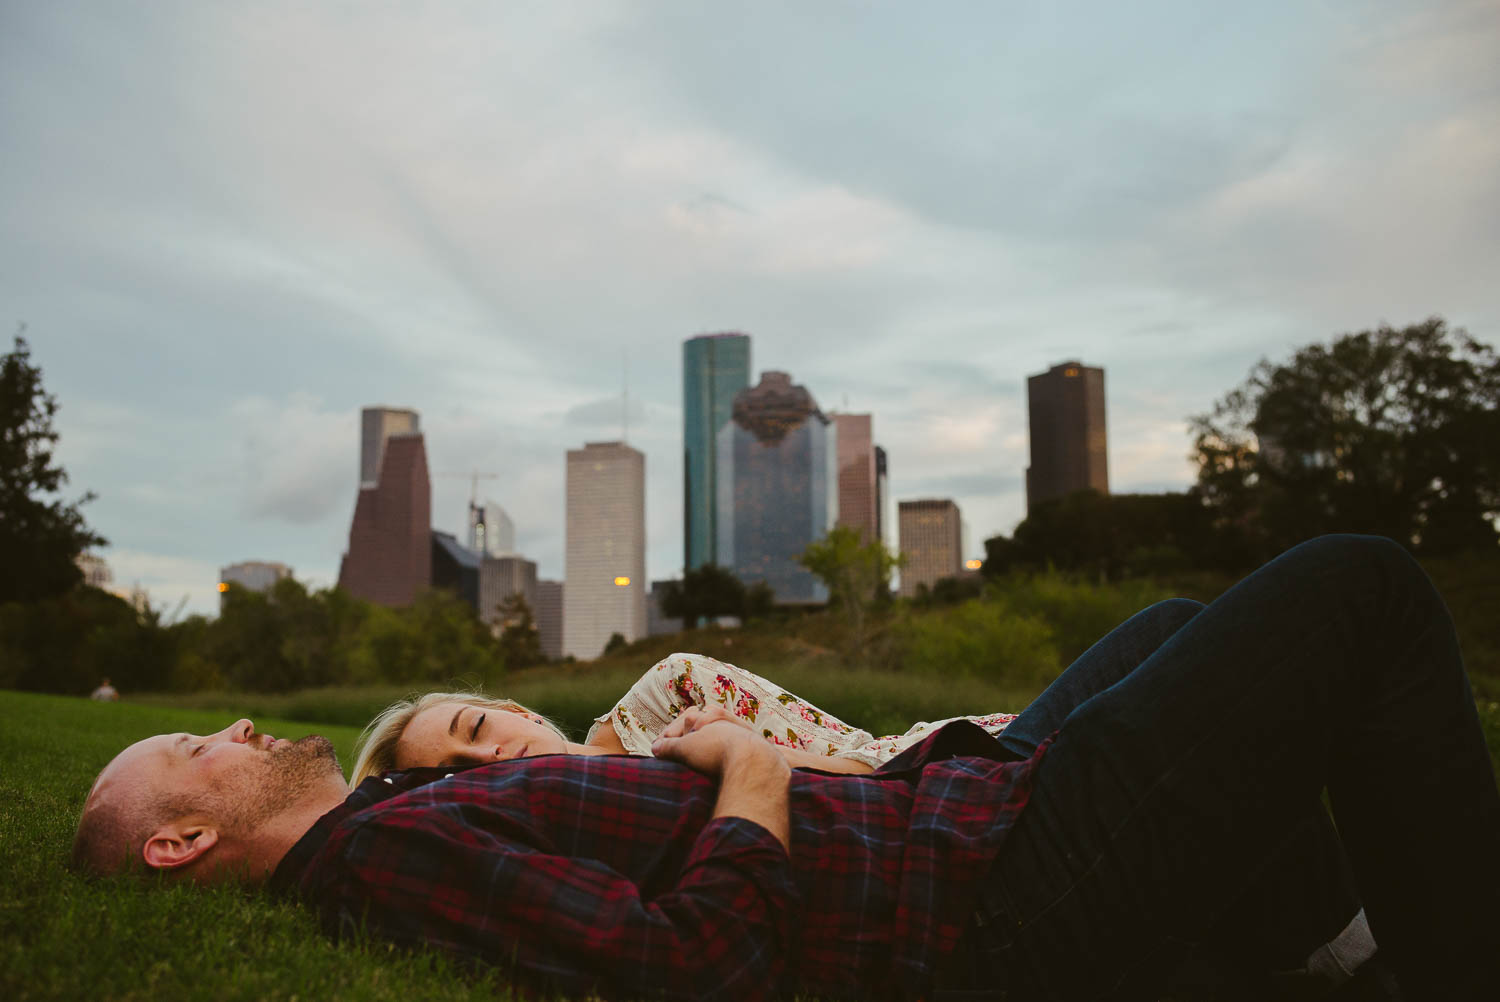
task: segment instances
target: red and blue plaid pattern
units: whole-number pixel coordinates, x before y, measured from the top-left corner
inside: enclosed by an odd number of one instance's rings
[[[1034,764],[967,755],[931,761],[947,745],[936,736],[902,758],[900,770],[853,777],[794,771],[791,786],[791,857],[762,827],[741,818],[711,818],[717,790],[711,781],[674,763],[623,756],[548,756],[486,765],[464,771],[416,770],[367,781],[300,841],[281,863],[271,883],[312,903],[334,933],[359,927],[402,944],[439,948],[465,959],[510,969],[522,982],[567,995],[748,999],[795,994],[823,997],[913,997],[929,991],[936,962],[956,944],[980,883],[1027,800]]]

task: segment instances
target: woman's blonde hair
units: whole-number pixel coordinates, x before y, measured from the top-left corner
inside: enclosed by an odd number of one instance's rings
[[[455,702],[478,708],[532,714],[529,709],[513,700],[487,696],[480,692],[432,692],[395,702],[380,713],[365,727],[360,736],[350,786],[355,788],[365,779],[395,768],[396,750],[404,730],[416,715],[431,707],[442,703]],[[541,721],[567,742],[567,735],[552,721],[541,716]]]

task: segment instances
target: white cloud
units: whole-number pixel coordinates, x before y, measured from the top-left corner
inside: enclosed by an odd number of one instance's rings
[[[230,423],[241,431],[240,496],[244,513],[251,519],[275,518],[296,524],[319,522],[350,504],[350,484],[357,470],[358,416],[348,410],[330,411],[318,398],[299,393],[281,402],[255,396],[236,401],[229,409]]]

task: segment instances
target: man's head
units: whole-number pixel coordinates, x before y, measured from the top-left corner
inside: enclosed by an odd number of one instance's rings
[[[170,871],[207,881],[240,869],[250,879],[261,879],[316,818],[343,800],[348,791],[328,739],[313,735],[294,742],[256,733],[252,722],[244,718],[213,735],[165,734],[142,740],[124,750],[101,771],[84,805],[73,847],[73,866],[92,873]]]

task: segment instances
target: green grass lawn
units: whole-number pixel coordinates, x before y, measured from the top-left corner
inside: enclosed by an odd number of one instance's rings
[[[83,699],[0,691],[0,918],[0,1000],[149,1000],[199,998],[260,1000],[381,999],[486,999],[511,997],[503,982],[462,974],[437,957],[400,953],[380,943],[334,944],[322,936],[310,913],[259,894],[224,888],[202,889],[80,879],[64,869],[75,821],[93,776],[125,745],[152,734],[177,731],[211,734],[236,717],[223,709],[92,703]],[[257,727],[288,739],[318,731],[332,739],[347,767],[359,728],[255,716]],[[342,699],[332,691],[289,706],[346,715],[352,706],[388,694],[357,691]],[[1500,703],[1481,703],[1492,753],[1500,752]],[[999,707],[1024,703],[1024,694],[990,693]],[[540,679],[519,686],[521,696],[547,696]],[[977,693],[958,690],[956,698],[973,698]],[[934,702],[932,716],[945,708]]]
[[[0,902],[0,1000],[46,1000],[316,1000],[492,999],[510,994],[493,982],[462,976],[437,958],[400,954],[380,944],[336,945],[322,936],[309,912],[256,894],[223,888],[211,890],[81,880],[64,869],[76,817],[95,773],[126,744],[153,734],[184,730],[203,733],[219,730],[234,719],[221,712],[171,709],[0,691]],[[331,738],[347,764],[358,729],[256,719],[257,727],[292,739],[317,730]]]

